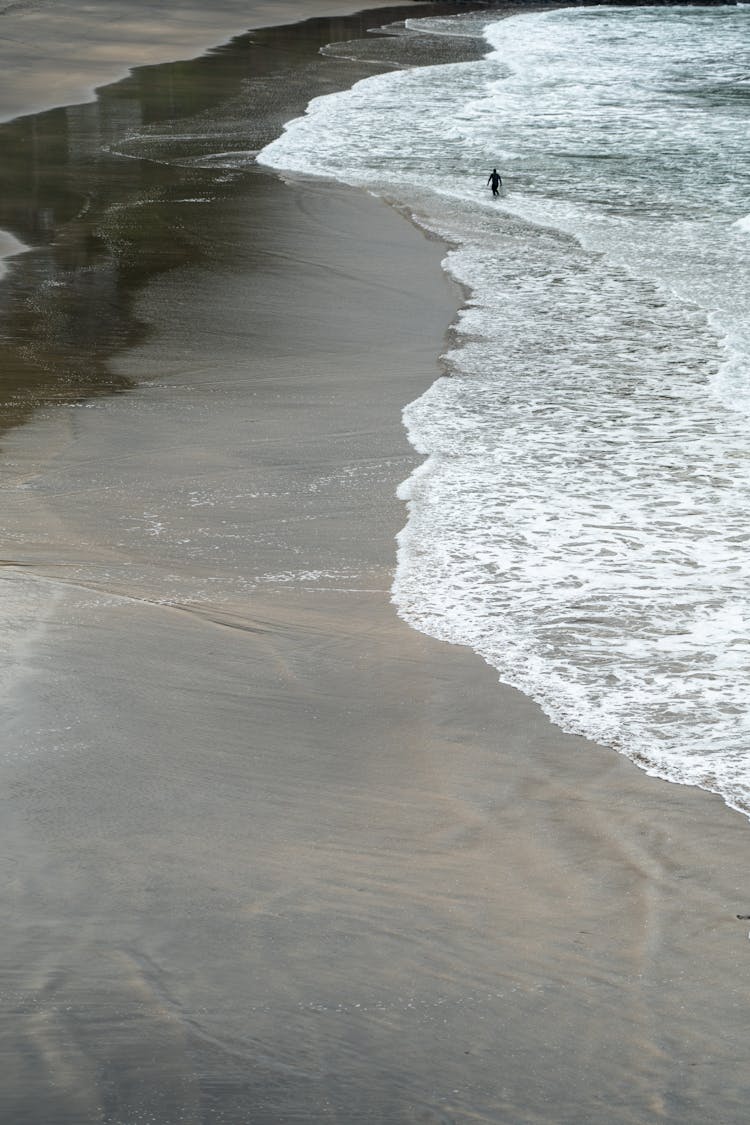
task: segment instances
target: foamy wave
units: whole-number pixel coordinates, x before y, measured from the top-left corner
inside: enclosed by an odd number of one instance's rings
[[[704,318],[679,302],[666,302],[650,287],[540,232],[521,235],[500,242],[451,253],[450,268],[460,281],[473,283],[472,300],[459,321],[460,345],[447,356],[455,377],[441,379],[404,413],[410,439],[429,459],[402,489],[411,511],[401,542],[393,599],[409,622],[441,638],[473,646],[508,681],[531,695],[565,728],[617,746],[659,775],[719,790],[733,803],[749,808],[750,773],[736,761],[747,733],[746,683],[750,672],[750,568],[746,514],[750,499],[750,473],[743,418],[717,404],[708,391],[717,342]],[[502,319],[501,347],[488,350],[487,339]]]

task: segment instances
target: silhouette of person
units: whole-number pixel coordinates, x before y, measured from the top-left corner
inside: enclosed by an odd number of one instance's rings
[[[499,194],[499,188],[502,184],[502,179],[496,168],[493,169],[488,178],[487,184],[491,184],[493,197],[497,197]]]

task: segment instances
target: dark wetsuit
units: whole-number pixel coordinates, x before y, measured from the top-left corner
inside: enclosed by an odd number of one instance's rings
[[[493,196],[498,196],[499,192],[499,188],[502,184],[502,179],[495,167],[488,178],[487,184],[491,184]]]

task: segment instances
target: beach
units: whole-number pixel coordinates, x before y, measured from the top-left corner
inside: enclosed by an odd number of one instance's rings
[[[364,21],[349,3],[222,5],[222,19],[189,31],[195,55],[245,26],[290,23],[239,50],[271,60],[247,88],[245,56],[213,51],[203,98],[196,74],[153,67],[68,118],[68,145],[55,232],[11,264],[4,347],[15,367],[2,418],[5,753],[0,758],[3,945],[0,1120],[9,1125],[371,1123],[739,1123],[746,1119],[745,999],[749,960],[748,821],[708,793],[655,780],[612,751],[564,733],[469,650],[420,635],[398,618],[390,593],[404,508],[395,491],[421,460],[406,438],[401,411],[434,382],[463,292],[440,269],[447,248],[379,199],[329,182],[281,177],[231,156],[259,149],[282,116],[302,112],[309,97],[369,72],[366,62],[317,58],[317,41],[352,38],[406,10],[394,5]],[[32,220],[6,204],[14,236],[30,242]],[[304,14],[337,17],[312,29],[292,22]],[[250,104],[259,106],[260,125],[244,126]],[[219,148],[213,128],[219,102],[224,130]],[[176,106],[164,126],[166,87]],[[110,157],[86,156],[105,141]]]

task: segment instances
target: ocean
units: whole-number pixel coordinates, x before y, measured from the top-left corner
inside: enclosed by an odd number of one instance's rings
[[[750,717],[746,702],[750,665],[750,441],[750,225],[748,125],[750,106],[750,7],[563,8],[502,17],[491,12],[409,21],[399,34],[458,61],[388,71],[316,100],[257,157],[262,165],[360,186],[398,205],[452,246],[443,265],[466,291],[438,381],[403,413],[408,435],[425,461],[400,488],[409,516],[399,539],[393,599],[402,618],[425,633],[475,649],[509,683],[534,698],[560,727],[616,748],[655,776],[719,792],[728,804],[750,815]],[[504,177],[501,198],[494,200],[485,182],[494,165]],[[480,56],[466,61],[469,42]]]

